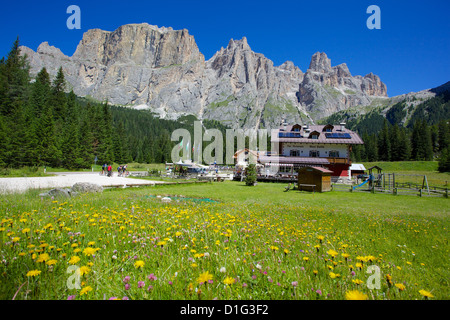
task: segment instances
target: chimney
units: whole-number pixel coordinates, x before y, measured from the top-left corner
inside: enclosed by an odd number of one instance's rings
[[[311,130],[311,128],[310,130],[307,126],[305,129],[304,127],[304,138],[309,138],[309,137]]]
[[[340,123],[340,130],[343,131],[345,130],[345,127],[346,123]]]

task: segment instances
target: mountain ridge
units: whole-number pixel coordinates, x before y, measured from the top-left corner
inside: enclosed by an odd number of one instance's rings
[[[246,37],[239,40],[232,39],[207,61],[187,29],[178,30],[144,24],[126,24],[113,31],[94,29],[86,31],[72,56],[64,55],[61,50],[44,42],[34,51],[26,47],[21,47],[22,53],[28,56],[32,75],[36,75],[44,66],[52,77],[62,65],[70,89],[80,96],[89,96],[99,100],[107,100],[113,104],[131,106],[151,110],[163,118],[174,119],[190,113],[200,119],[218,120],[233,127],[256,128],[262,127],[267,128],[276,127],[282,121],[313,123],[336,112],[357,106],[369,105],[377,98],[388,98],[386,85],[373,72],[363,76],[353,76],[345,63],[331,67],[331,61],[324,52],[318,52],[313,55],[308,70],[304,72],[289,60],[278,66],[265,56],[252,50]]]

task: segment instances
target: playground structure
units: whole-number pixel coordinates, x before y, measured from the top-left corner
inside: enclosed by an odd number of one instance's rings
[[[448,198],[448,188],[446,187],[429,186],[427,176],[418,174],[390,173],[383,173],[382,168],[375,166],[368,169],[368,175],[365,175],[361,182],[358,179],[356,185],[352,185],[349,190],[348,185],[344,185],[332,184],[333,190],[337,190],[355,192],[360,192],[383,193],[398,195],[432,196],[438,197],[443,196]]]

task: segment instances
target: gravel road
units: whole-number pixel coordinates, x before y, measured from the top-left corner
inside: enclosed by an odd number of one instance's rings
[[[104,186],[122,186],[128,184],[135,184],[133,185],[142,184],[142,185],[165,183],[161,181],[153,181],[141,179],[135,179],[122,177],[118,177],[116,172],[114,177],[101,176],[98,172],[89,173],[83,172],[66,172],[62,173],[51,173],[55,176],[41,177],[29,177],[7,178],[0,178],[0,194],[11,193],[22,193],[29,189],[46,189],[71,187],[78,182],[86,182],[93,183]]]

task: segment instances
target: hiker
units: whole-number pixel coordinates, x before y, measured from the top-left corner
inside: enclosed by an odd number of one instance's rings
[[[123,165],[122,170],[123,176],[126,176],[127,174],[127,165],[125,165],[127,164]]]
[[[109,178],[110,177],[112,176],[112,166],[110,165],[108,165],[107,170]]]
[[[102,175],[105,175],[106,174],[106,170],[107,164],[106,163],[102,165]]]
[[[118,170],[118,175],[119,177],[122,176],[122,166],[120,166],[116,169]]]

